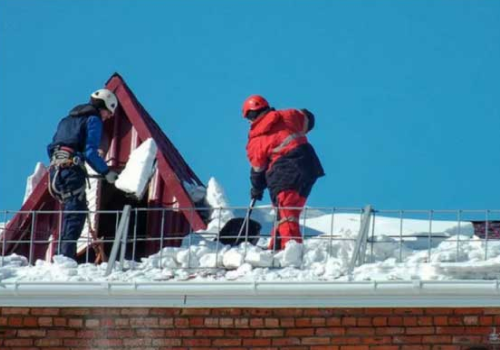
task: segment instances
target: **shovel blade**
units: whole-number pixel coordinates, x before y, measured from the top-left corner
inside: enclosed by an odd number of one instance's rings
[[[238,240],[238,234],[243,225],[245,221],[245,218],[234,218],[229,220],[220,231],[219,236],[220,243],[227,244],[232,246],[236,246],[243,242],[247,241],[255,246],[260,237],[260,231],[262,227],[260,223],[254,220],[249,219],[243,230]],[[246,238],[248,231],[248,241]]]

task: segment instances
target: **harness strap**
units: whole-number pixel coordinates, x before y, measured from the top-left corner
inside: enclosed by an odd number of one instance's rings
[[[272,150],[273,153],[277,153],[279,152],[292,142],[294,140],[301,137],[305,137],[305,133],[301,132],[299,132],[290,135],[284,139],[280,145],[276,147]]]
[[[286,217],[282,219],[277,222],[277,226],[279,226],[284,223],[289,222],[297,222],[298,224],[299,220],[299,219],[295,217],[291,216],[287,217]]]

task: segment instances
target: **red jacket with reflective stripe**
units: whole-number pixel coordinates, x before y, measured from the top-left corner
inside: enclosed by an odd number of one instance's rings
[[[308,142],[307,138],[305,135],[308,130],[308,118],[301,111],[294,109],[288,109],[286,110],[272,110],[259,118],[252,123],[246,148],[247,155],[252,167],[257,171],[270,170],[272,166],[279,158],[298,146]]]

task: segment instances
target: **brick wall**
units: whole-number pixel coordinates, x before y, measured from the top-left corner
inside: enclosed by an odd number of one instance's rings
[[[447,308],[410,308],[406,309],[377,308],[281,309],[217,308],[213,309],[171,308],[2,308],[0,312],[0,349],[64,350],[69,349],[117,349],[138,350],[169,349],[176,350],[193,349],[197,350],[214,349],[236,350],[253,349],[318,350],[442,350],[496,349],[492,335],[500,331],[500,309],[466,308],[457,309]]]

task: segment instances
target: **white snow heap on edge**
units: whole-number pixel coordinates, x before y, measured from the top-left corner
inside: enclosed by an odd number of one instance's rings
[[[155,170],[153,166],[156,158],[157,150],[157,146],[153,139],[149,138],[142,143],[138,148],[131,152],[129,159],[124,169],[120,174],[115,184],[117,188],[125,192],[135,194],[136,197],[140,198],[143,194],[150,178]]]

